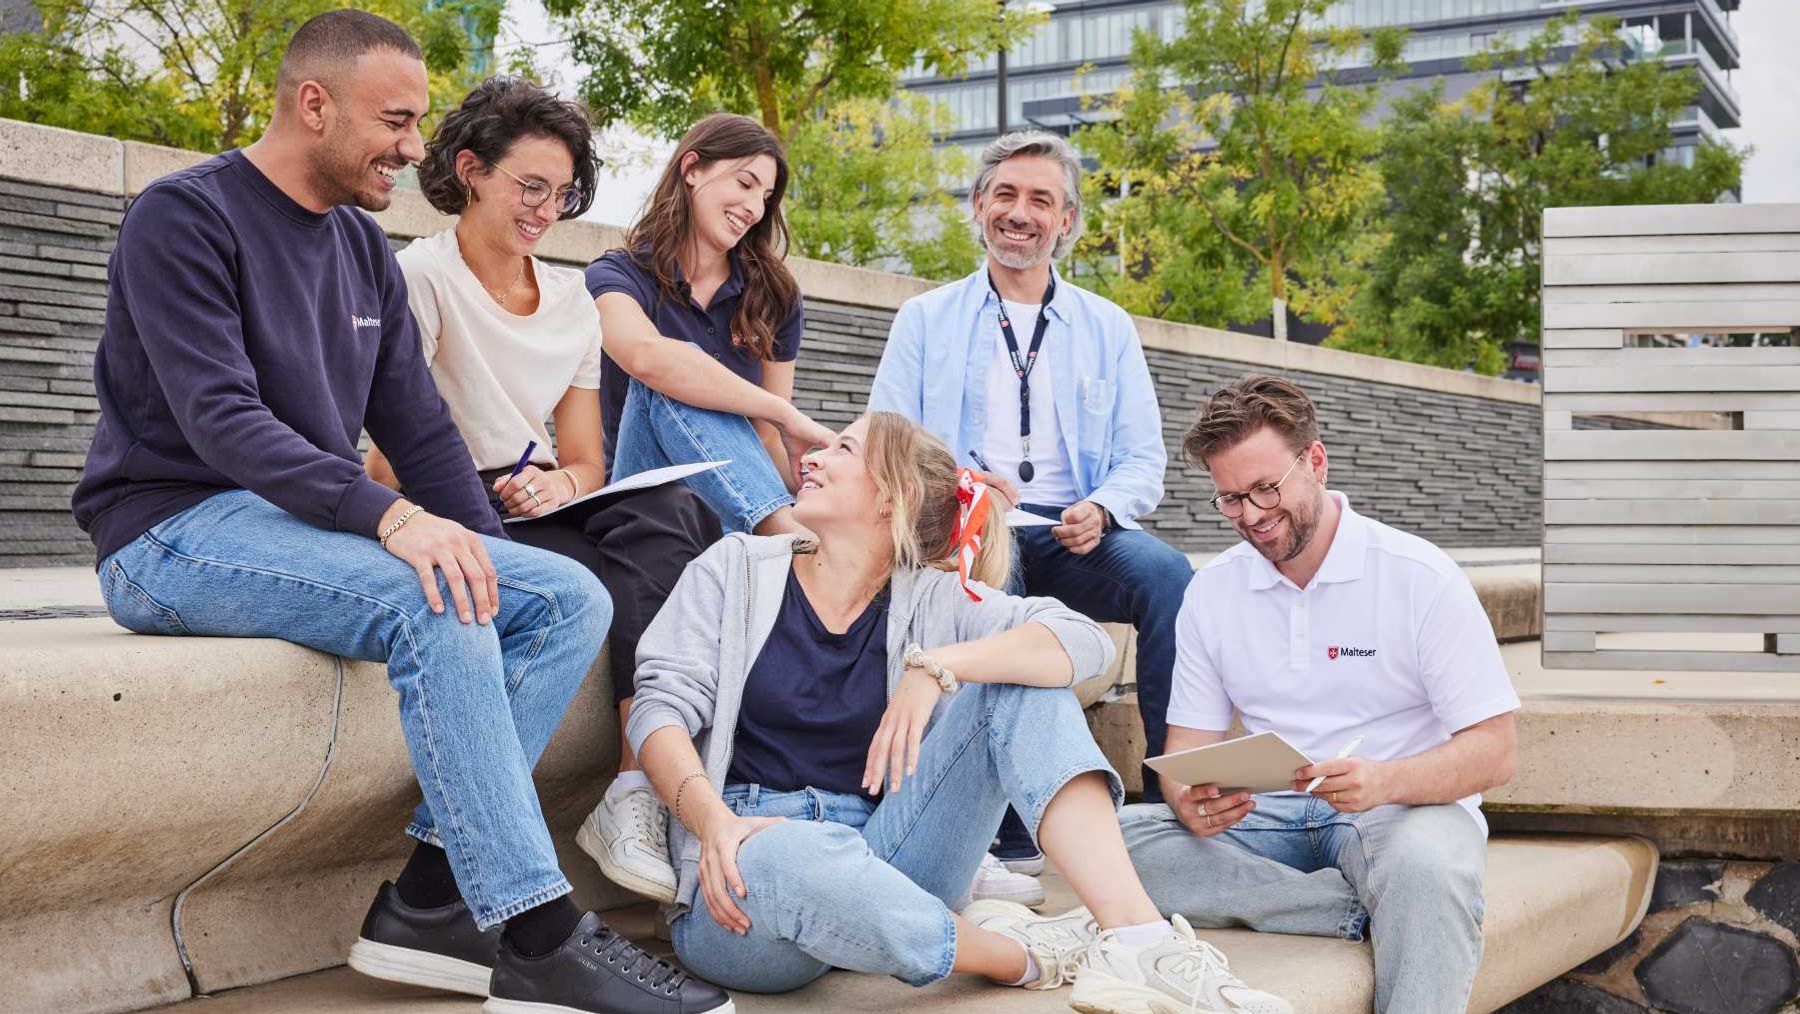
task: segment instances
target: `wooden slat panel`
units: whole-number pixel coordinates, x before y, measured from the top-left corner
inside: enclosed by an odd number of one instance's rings
[[[1800,545],[1773,545],[1759,544],[1737,545],[1701,544],[1685,545],[1636,544],[1551,544],[1542,547],[1543,564],[1630,564],[1795,566],[1800,568]]]
[[[1690,348],[1551,349],[1542,352],[1544,368],[1601,366],[1634,370],[1643,367],[1695,367],[1800,366],[1800,347],[1762,347],[1740,348],[1698,347]]]
[[[1620,348],[1623,343],[1624,332],[1620,329],[1557,329],[1544,331],[1541,336],[1541,346],[1546,349],[1557,348]]]
[[[1769,233],[1800,233],[1800,205],[1769,204],[1765,205],[1648,205],[1624,207],[1590,207],[1545,209],[1543,232],[1548,249],[1551,240],[1567,237],[1621,236],[1661,236],[1690,234]]]
[[[1800,632],[1800,615],[1786,616],[1754,615],[1722,615],[1708,616],[1559,613],[1552,612],[1544,617],[1545,630],[1574,631],[1591,631],[1601,633],[1745,633]]]
[[[1680,670],[1734,672],[1800,672],[1800,657],[1767,653],[1725,652],[1628,651],[1546,652],[1542,655],[1545,668],[1600,670]]]
[[[1800,545],[1800,527],[1764,526],[1687,526],[1555,525],[1545,526],[1544,535],[1546,546],[1554,544],[1603,545]]]
[[[1704,411],[1783,410],[1794,403],[1795,395],[1789,392],[1545,392],[1542,401],[1543,407],[1582,413]]]
[[[1590,286],[1631,286],[1640,292],[1707,283],[1759,288],[1759,284],[1800,282],[1800,258],[1789,252],[1719,252],[1699,256],[1689,253],[1567,254],[1546,249],[1542,279],[1548,295],[1553,289]]]
[[[1544,495],[1547,500],[1621,499],[1646,498],[1759,500],[1793,498],[1800,499],[1800,481],[1693,479],[1658,480],[1648,479],[1614,479],[1574,480],[1545,478]]]
[[[1569,583],[1651,584],[1656,583],[1702,583],[1726,585],[1792,585],[1800,588],[1800,566],[1715,564],[1707,565],[1595,564],[1547,564],[1541,569],[1544,582]]]
[[[1551,369],[1545,372],[1543,380],[1545,392],[1677,392],[1800,391],[1800,365],[1768,366],[1750,364],[1727,366],[1696,366],[1662,365],[1652,360],[1647,363],[1610,366],[1576,366]]]
[[[1545,250],[1558,256],[1587,255],[1730,253],[1769,251],[1800,251],[1800,233],[1771,233],[1767,234],[1700,234],[1682,235],[1569,237],[1552,239],[1545,243]]]
[[[1800,431],[1800,411],[1759,410],[1744,410],[1743,417],[1743,427],[1749,430],[1793,430]],[[1791,400],[1800,405],[1800,392]]]
[[[1738,330],[1785,330],[1800,324],[1800,301],[1758,302],[1738,301],[1678,303],[1614,303],[1543,307],[1543,326],[1547,329],[1578,329],[1601,328],[1679,330],[1729,327]]]
[[[1545,460],[1595,459],[1600,460],[1644,459],[1721,460],[1800,460],[1800,433],[1788,431],[1717,431],[1654,430],[1650,431],[1578,431],[1545,433]]]
[[[1541,637],[1542,650],[1547,651],[1570,652],[1590,652],[1596,649],[1596,634],[1591,631],[1544,631]]]
[[[1800,501],[1732,500],[1551,500],[1544,503],[1545,524],[1600,525],[1800,525]]]
[[[1572,414],[1567,411],[1548,410],[1543,413],[1542,420],[1544,430],[1570,430],[1573,426]]]
[[[1785,633],[1771,635],[1771,647],[1773,652],[1778,655],[1800,655],[1800,634]]]
[[[1559,583],[1545,582],[1544,601],[1546,611],[1562,612],[1712,614],[1800,614],[1800,585],[1754,585],[1714,584],[1660,585],[1592,583]]]
[[[1544,480],[1600,480],[1633,479],[1672,480],[1677,479],[1787,481],[1800,480],[1800,461],[1697,461],[1641,460],[1597,461],[1544,461],[1542,473]]]

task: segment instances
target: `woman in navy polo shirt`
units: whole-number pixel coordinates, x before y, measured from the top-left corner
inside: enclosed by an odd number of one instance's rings
[[[833,434],[794,407],[790,397],[803,326],[802,295],[782,260],[789,240],[781,205],[789,168],[776,137],[749,117],[717,113],[700,121],[684,135],[624,248],[608,252],[587,267],[586,282],[599,310],[605,340],[601,381],[605,454],[615,477],[674,463],[729,459],[730,464],[685,480],[711,505],[727,530],[772,534],[796,531],[791,509],[801,454],[832,442]]]

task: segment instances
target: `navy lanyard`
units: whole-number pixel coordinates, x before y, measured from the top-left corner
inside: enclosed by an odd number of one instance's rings
[[[1020,385],[1020,414],[1021,460],[1018,471],[1021,482],[1030,483],[1036,471],[1030,460],[1030,398],[1029,377],[1035,365],[1048,324],[1047,312],[1054,295],[1055,282],[1054,275],[1050,278],[1039,308],[1029,349],[1022,358],[1017,340],[1006,309],[1005,301],[994,285],[990,272],[988,279],[992,290],[999,304],[999,325],[1008,350],[1011,363]]]

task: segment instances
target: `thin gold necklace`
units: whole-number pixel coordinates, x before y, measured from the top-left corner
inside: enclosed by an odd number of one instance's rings
[[[508,300],[515,292],[523,279],[524,269],[524,262],[521,260],[514,280],[504,293],[497,293],[483,281],[481,283],[483,287],[498,304],[505,308]]]

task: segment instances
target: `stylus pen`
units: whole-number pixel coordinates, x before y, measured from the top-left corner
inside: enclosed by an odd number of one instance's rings
[[[1364,740],[1364,735],[1358,734],[1346,744],[1334,759],[1344,759],[1350,756]],[[1311,780],[1304,791],[1310,794],[1318,787],[1327,776],[1320,775]]]

